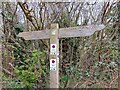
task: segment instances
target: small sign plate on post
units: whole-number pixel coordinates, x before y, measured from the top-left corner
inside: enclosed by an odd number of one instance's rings
[[[50,59],[50,70],[55,71],[56,69],[56,59]]]
[[[50,48],[51,52],[50,50],[51,55],[55,55],[56,53],[56,44],[51,44],[51,50]]]

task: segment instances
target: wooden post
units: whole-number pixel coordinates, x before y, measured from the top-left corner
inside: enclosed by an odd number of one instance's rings
[[[59,34],[58,30],[59,28],[58,24],[51,24],[51,28],[50,39],[50,86],[51,90],[53,88],[59,88],[59,57],[58,59],[59,51],[59,39],[58,38]]]

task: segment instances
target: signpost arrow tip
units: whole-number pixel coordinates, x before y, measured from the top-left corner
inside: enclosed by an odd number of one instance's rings
[[[100,26],[99,24],[97,28],[96,26],[96,31],[99,31],[104,29],[105,27],[105,25],[104,24],[100,24]]]

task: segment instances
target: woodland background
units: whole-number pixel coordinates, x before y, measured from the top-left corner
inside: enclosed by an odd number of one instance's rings
[[[103,31],[97,32],[93,35],[88,37],[72,38],[60,39],[60,68],[60,88],[118,88],[118,83],[119,71],[118,67],[119,63],[119,57],[120,52],[118,50],[118,45],[119,35],[118,30],[120,26],[120,2],[96,2],[92,3],[88,2],[55,2],[51,3],[45,2],[2,2],[1,8],[2,12],[1,11],[3,26],[2,25],[4,36],[2,40],[2,55],[3,73],[1,74],[3,82],[3,87],[6,88],[49,88],[49,40],[38,40],[26,41],[22,38],[17,37],[18,33],[25,31],[35,31],[49,29],[51,23],[58,23],[60,28],[66,27],[82,26],[90,24],[99,24],[103,23],[106,27]]]

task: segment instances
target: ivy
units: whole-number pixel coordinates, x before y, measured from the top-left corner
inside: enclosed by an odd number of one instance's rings
[[[36,50],[33,50],[32,52],[32,56],[30,57],[26,57],[26,59],[24,59],[23,63],[25,64],[20,64],[20,65],[15,67],[15,71],[16,75],[21,82],[23,82],[26,87],[30,87],[30,88],[34,86],[36,81],[39,81],[40,75],[43,74],[45,75],[46,73],[46,68],[44,60],[45,58],[44,59],[45,55],[44,57],[45,53],[44,52],[40,52]]]

